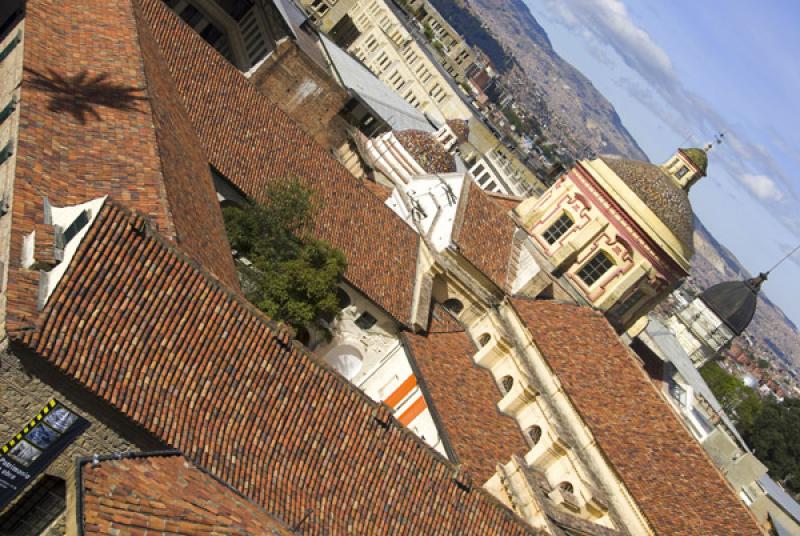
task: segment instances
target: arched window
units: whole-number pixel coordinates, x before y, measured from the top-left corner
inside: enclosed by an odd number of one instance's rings
[[[348,380],[355,378],[361,370],[363,363],[363,358],[361,353],[356,347],[351,344],[343,344],[334,348],[327,353],[324,358],[325,362]]]
[[[528,430],[528,435],[531,441],[532,445],[537,445],[540,440],[542,435],[542,431],[541,427],[537,425],[532,425]]]
[[[460,314],[464,307],[463,303],[459,300],[454,298],[450,298],[443,303],[443,306],[448,310],[455,315]]]
[[[311,339],[311,335],[309,330],[305,327],[300,327],[297,331],[295,338],[296,340],[305,346],[308,346]]]
[[[569,494],[574,494],[574,489],[573,485],[569,482],[565,481],[560,484],[559,485],[559,489],[564,492],[571,493]]]
[[[504,395],[511,391],[512,388],[514,383],[512,376],[508,375],[507,375],[502,378],[501,383]]]
[[[591,286],[601,278],[614,266],[614,262],[608,255],[608,254],[601,250],[596,253],[578,272],[577,274],[580,278],[587,286]]]
[[[478,342],[479,346],[482,347],[486,346],[490,341],[492,336],[488,333],[484,333],[479,337]]]
[[[346,291],[341,288],[337,288],[337,292],[336,292],[338,304],[340,310],[346,308],[352,303],[349,295]]]

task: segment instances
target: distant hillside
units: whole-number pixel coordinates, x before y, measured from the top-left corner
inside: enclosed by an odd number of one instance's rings
[[[555,52],[545,31],[538,23],[522,0],[465,0],[464,5],[480,17],[489,30],[514,58],[516,64],[503,75],[503,79],[518,101],[536,115],[539,123],[547,126],[546,133],[550,139],[558,141],[579,158],[590,152],[601,154],[614,154],[646,161],[647,157],[624,126],[612,105],[593,85],[590,80]]]
[[[647,160],[646,156],[622,123],[614,108],[586,77],[556,53],[545,31],[538,23],[522,0],[465,0],[463,5],[483,20],[487,28],[514,58],[514,66],[502,76],[517,99],[537,115],[541,123],[549,125],[548,134],[551,139],[558,139],[574,152],[586,154],[586,148],[597,153],[615,153],[628,158]],[[758,345],[789,362],[800,365],[800,335],[796,327],[781,310],[768,299],[769,284],[761,294],[756,315],[748,331]],[[688,285],[701,289],[722,281],[749,276],[735,256],[712,236],[700,221],[696,220],[695,246],[696,252]]]
[[[770,289],[768,281],[761,292],[755,317],[747,331],[759,345],[786,361],[800,366],[800,334],[796,326],[783,312],[780,308],[768,299]],[[714,238],[696,217],[695,222],[695,243],[696,253],[692,263],[691,277],[686,284],[698,290],[707,288],[714,284],[728,280],[745,278],[751,276],[734,255]]]
[[[599,154],[610,153],[640,160],[648,158],[622,124],[614,108],[586,77],[556,53],[545,31],[538,23],[522,0],[462,0],[447,0],[448,10],[468,8],[480,18],[494,37],[514,59],[513,66],[502,77],[517,99],[536,115],[540,123],[549,125],[548,134],[551,139],[558,139],[567,147],[583,157],[588,149]],[[758,346],[795,365],[800,365],[800,335],[797,328],[767,296],[770,289],[768,282],[760,296],[756,315],[748,330]],[[734,255],[714,238],[700,221],[696,219],[695,245],[696,249],[691,275],[685,285],[701,290],[719,282],[750,276]],[[442,14],[448,17],[446,9]]]

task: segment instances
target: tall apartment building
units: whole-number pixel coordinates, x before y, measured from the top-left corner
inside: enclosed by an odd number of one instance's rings
[[[382,0],[339,0],[332,4],[329,0],[311,0],[302,2],[314,21],[340,46],[347,50],[409,103],[441,126],[448,120],[466,120],[469,124],[469,137],[459,149],[481,186],[489,191],[506,194],[527,196],[543,190],[543,185],[535,173],[525,164],[517,153],[503,144],[502,135],[494,133],[475,109],[463,99],[451,75],[446,72],[433,53],[423,42],[418,30],[406,26],[401,12],[389,2]]]

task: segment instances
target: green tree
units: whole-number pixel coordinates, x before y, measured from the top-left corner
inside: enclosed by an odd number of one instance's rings
[[[768,468],[771,476],[776,480],[781,481],[787,489],[796,494],[800,492],[800,400],[788,398],[781,402],[771,398],[764,401],[763,408],[754,422],[750,430],[743,435],[745,439],[756,455]]]
[[[718,363],[711,361],[702,367],[701,374],[720,403],[725,411],[735,419],[739,431],[744,434],[752,429],[762,407],[762,401],[754,390],[748,387],[740,380],[720,367]]]
[[[315,210],[311,193],[295,179],[272,183],[266,190],[264,204],[251,204],[244,207],[227,207],[222,210],[231,247],[252,262],[252,266],[241,270],[243,288],[248,299],[273,319],[287,323],[296,330],[309,326],[319,317],[335,315],[338,311],[337,287],[347,266],[344,254],[325,242],[311,238],[304,234],[305,227],[312,218]]]
[[[767,359],[759,358],[757,362],[758,367],[762,369],[766,369],[769,368],[770,363]]]

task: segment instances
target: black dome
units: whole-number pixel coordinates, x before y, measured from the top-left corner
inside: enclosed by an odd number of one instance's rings
[[[757,302],[757,295],[763,282],[767,279],[767,274],[762,273],[758,277],[743,281],[733,281],[721,283],[711,287],[701,294],[700,298],[736,335],[740,335],[750,323],[755,313]]]

